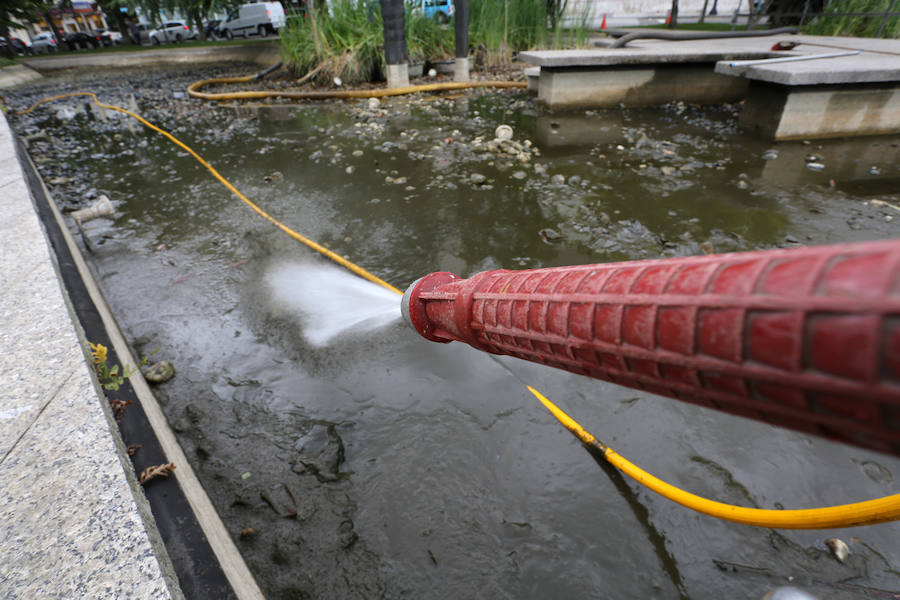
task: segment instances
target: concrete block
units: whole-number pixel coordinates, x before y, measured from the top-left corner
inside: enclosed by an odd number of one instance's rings
[[[900,133],[900,84],[876,84],[849,86],[808,86],[792,87],[752,82],[740,118],[741,127],[768,139],[779,140],[826,138],[865,135],[895,134]]]
[[[539,87],[540,67],[529,67],[523,70],[526,76],[528,85],[528,91],[536,93],[539,91]]]
[[[406,63],[396,65],[387,65],[387,71],[386,75],[387,79],[387,87],[392,88],[409,87],[409,69]]]
[[[541,68],[538,99],[551,109],[614,107],[620,104],[627,106],[648,106],[664,104],[673,101],[704,104],[738,101],[743,98],[747,89],[747,82],[742,79],[725,76],[714,73],[712,64],[687,63],[682,65],[630,66],[599,68]]]
[[[469,75],[472,65],[471,59],[466,58],[456,58],[454,62],[454,82],[468,82],[470,79]]]

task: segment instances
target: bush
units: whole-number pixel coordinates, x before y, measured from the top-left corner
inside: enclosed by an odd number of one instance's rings
[[[333,0],[327,10],[317,10],[311,2],[308,12],[301,15],[291,15],[282,33],[282,57],[297,76],[308,75],[315,83],[328,84],[337,76],[349,85],[371,80],[384,72],[383,31],[380,3],[374,0]],[[587,43],[589,31],[587,26],[590,14],[588,9],[567,29],[559,22],[552,29],[547,0],[471,0],[469,30],[470,49],[474,47],[477,63],[488,67],[508,65],[517,52],[530,49],[581,46]],[[453,57],[455,46],[453,25],[442,25],[418,12],[406,11],[407,52],[411,63]]]
[[[291,15],[281,34],[282,42],[282,57],[297,76],[314,73],[310,79],[321,84],[330,84],[334,77],[339,77],[349,85],[372,80],[376,74],[383,72],[383,29],[379,3],[375,2],[360,2],[353,0],[333,0],[328,10],[317,10],[311,3],[305,15]]]

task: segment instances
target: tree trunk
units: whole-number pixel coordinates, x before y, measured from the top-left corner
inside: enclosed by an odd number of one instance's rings
[[[704,2],[699,19],[698,23],[704,23],[708,4],[709,0],[704,0]]]
[[[200,8],[197,6],[193,6],[191,12],[191,17],[194,22],[198,37],[199,41],[206,41],[206,37],[205,30],[203,25],[203,21]]]
[[[400,65],[406,58],[407,52],[405,34],[405,12],[402,0],[381,0],[384,33],[385,55],[386,65]]]
[[[4,18],[0,20],[0,34],[4,39],[9,40],[9,28],[4,14]],[[10,60],[14,58],[14,54],[12,45],[9,41],[6,46],[4,54]]]
[[[668,28],[675,28],[677,24],[678,10],[678,0],[672,0],[671,8],[668,23]]]
[[[469,8],[469,0],[454,0],[455,10],[455,56],[458,58],[467,58],[468,54]]]

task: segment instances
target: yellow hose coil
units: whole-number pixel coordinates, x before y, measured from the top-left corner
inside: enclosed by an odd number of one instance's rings
[[[597,449],[607,461],[640,484],[674,502],[701,513],[717,518],[753,526],[790,529],[824,529],[876,524],[900,519],[900,494],[858,503],[804,510],[772,510],[748,508],[721,503],[700,497],[666,483],[628,461],[596,438],[533,387],[527,386],[528,390],[541,402],[559,422],[585,444]],[[101,102],[93,92],[73,92],[43,99],[19,114],[27,114],[40,105],[58,99],[77,96],[88,96],[100,107],[129,115],[150,129],[161,134],[186,151],[205,167],[229,190],[258,214],[290,236],[367,280],[402,295],[400,290],[354,263],[295,231],[268,214],[239,191],[195,151],[169,133],[127,109]],[[325,92],[320,95],[284,96],[290,92],[279,92],[248,96],[243,94],[259,94],[264,92],[240,92],[239,99],[260,98],[274,95],[297,98],[356,98],[377,97],[373,92],[388,92],[381,95],[452,89],[462,89],[478,85],[448,83],[391,90],[369,90],[356,92],[351,90],[340,92]],[[225,82],[245,82],[254,78],[250,76],[206,80],[192,84],[188,90],[194,97],[219,100],[226,99],[217,94],[203,94],[195,90],[210,83]],[[516,84],[496,87],[521,87]],[[515,82],[481,82],[486,84]]]

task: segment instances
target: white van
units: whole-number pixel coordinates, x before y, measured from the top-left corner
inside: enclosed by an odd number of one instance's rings
[[[230,13],[226,21],[219,25],[219,34],[230,39],[238,34],[246,38],[250,35],[257,35],[264,37],[282,28],[285,24],[285,13],[281,2],[261,2],[259,3],[241,5]]]

